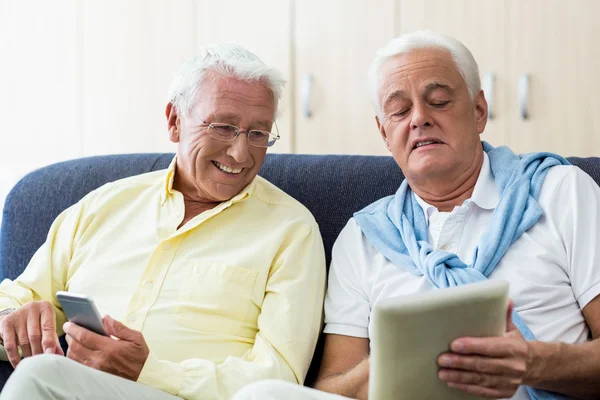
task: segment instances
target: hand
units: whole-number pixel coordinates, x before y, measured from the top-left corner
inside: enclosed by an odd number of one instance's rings
[[[511,321],[512,303],[508,306],[507,321],[507,329],[505,335],[501,337],[476,338],[466,337],[454,340],[451,344],[451,352],[442,354],[438,359],[438,363],[441,368],[439,372],[439,378],[446,382],[449,387],[455,388],[475,395],[492,398],[510,398],[527,379],[527,374],[531,367],[533,357],[531,347]]]
[[[16,368],[21,359],[18,351],[20,346],[23,357],[28,357],[44,353],[64,355],[58,339],[56,328],[55,312],[53,307],[49,301],[37,301],[28,303],[11,313],[4,316],[0,319],[0,332],[8,358],[13,368]]]
[[[116,338],[99,335],[75,324],[68,322],[63,326],[69,346],[67,354],[68,358],[95,369],[135,381],[139,376],[149,354],[149,349],[141,332],[130,329],[120,322],[113,319],[109,316],[105,316],[102,321],[107,334]]]

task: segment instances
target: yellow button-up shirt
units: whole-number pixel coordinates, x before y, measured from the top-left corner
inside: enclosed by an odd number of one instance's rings
[[[99,188],[59,215],[52,225],[46,241],[35,254],[27,268],[15,281],[5,280],[0,284],[0,308],[18,307],[30,301],[49,300],[55,308],[59,335],[66,318],[55,295],[60,289],[93,297],[101,314],[108,314],[133,329],[141,331],[151,351],[137,381],[188,399],[229,399],[242,386],[258,379],[275,378],[302,383],[309,366],[320,330],[325,283],[325,260],[322,240],[315,220],[305,206],[259,176],[234,198],[200,214],[177,230],[184,216],[184,195],[172,189],[175,166],[174,161],[167,171],[158,171],[120,180]]]

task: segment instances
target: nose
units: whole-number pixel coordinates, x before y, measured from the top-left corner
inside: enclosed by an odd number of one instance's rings
[[[411,123],[411,130],[422,128],[433,127],[433,121],[428,111],[429,111],[426,105],[420,102],[413,105],[413,109]]]
[[[227,149],[226,154],[234,159],[238,163],[242,163],[246,162],[249,156],[249,146],[247,138],[247,131],[241,131],[234,140],[230,141]]]

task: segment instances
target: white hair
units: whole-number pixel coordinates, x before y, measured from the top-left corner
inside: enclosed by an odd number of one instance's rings
[[[422,30],[403,35],[396,38],[391,41],[384,47],[378,50],[369,70],[369,77],[368,79],[373,103],[377,114],[380,115],[381,109],[379,102],[379,92],[381,81],[381,70],[386,61],[392,57],[408,53],[414,50],[433,48],[445,50],[449,52],[456,66],[457,70],[463,78],[465,82],[471,97],[473,100],[481,88],[481,84],[478,66],[472,54],[466,46],[454,37],[427,30]]]
[[[277,69],[268,67],[259,57],[238,44],[228,43],[202,47],[198,53],[187,60],[173,80],[169,90],[168,99],[178,113],[188,114],[192,109],[194,100],[199,86],[206,74],[211,72],[224,77],[232,77],[247,82],[265,84],[273,94],[276,111],[278,102],[281,96],[285,81],[282,75]]]

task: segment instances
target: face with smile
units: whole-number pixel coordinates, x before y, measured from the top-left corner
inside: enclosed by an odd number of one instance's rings
[[[188,199],[199,202],[212,203],[229,200],[236,195],[255,178],[263,163],[267,149],[248,145],[247,133],[241,132],[233,141],[224,141],[216,139],[207,134],[207,123],[224,123],[234,125],[243,130],[254,130],[271,131],[275,113],[275,100],[272,92],[267,85],[259,82],[251,83],[234,78],[221,76],[214,73],[208,73],[201,82],[198,88],[192,110],[186,114],[180,113],[170,104],[166,107],[170,140],[177,144],[177,164],[174,186]]]
[[[410,182],[437,180],[462,174],[472,168],[473,163],[481,162],[482,150],[479,136],[484,130],[487,120],[487,105],[482,90],[472,99],[465,81],[459,72],[449,52],[445,50],[432,48],[415,50],[387,59],[381,70],[381,83],[378,96],[381,112],[377,119],[378,128],[394,158]]]

